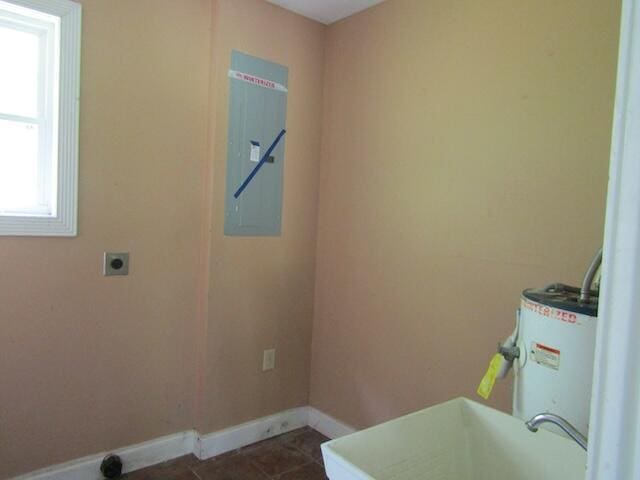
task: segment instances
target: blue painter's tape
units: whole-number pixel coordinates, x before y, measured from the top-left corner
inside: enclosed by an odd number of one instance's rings
[[[234,194],[234,197],[237,199],[240,195],[246,188],[253,179],[258,172],[262,167],[268,160],[272,152],[276,147],[287,131],[283,128],[274,141],[264,154],[260,161],[240,186]]]

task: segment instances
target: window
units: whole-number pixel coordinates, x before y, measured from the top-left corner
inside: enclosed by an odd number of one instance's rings
[[[69,0],[0,0],[0,235],[76,236],[77,203],[78,111],[80,50],[80,5]]]

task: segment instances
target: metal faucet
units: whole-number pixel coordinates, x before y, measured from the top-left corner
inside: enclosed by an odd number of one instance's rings
[[[586,451],[587,449],[587,438],[579,432],[576,428],[563,418],[557,415],[550,413],[542,413],[535,416],[525,423],[528,429],[532,432],[537,432],[540,424],[547,423],[552,423],[559,427]]]

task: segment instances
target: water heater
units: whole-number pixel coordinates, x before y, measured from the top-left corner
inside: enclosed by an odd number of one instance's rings
[[[602,248],[596,254],[588,268],[580,288],[557,283],[538,289],[526,289],[522,293],[515,332],[498,348],[503,357],[497,377],[504,379],[510,367],[514,368],[513,415],[526,421],[541,413],[552,413],[564,418],[584,435],[588,435],[597,318],[600,266],[602,258]],[[562,433],[554,426],[546,423],[545,428]]]
[[[522,294],[519,312],[519,321],[517,337],[519,356],[513,363],[515,377],[513,399],[513,415],[526,421],[540,413],[554,413],[566,419],[586,436],[588,432],[597,316],[597,297],[592,295],[587,301],[581,301],[579,288],[555,284],[542,289],[527,289]]]

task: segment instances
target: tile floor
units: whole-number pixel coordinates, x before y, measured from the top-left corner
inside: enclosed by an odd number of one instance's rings
[[[128,480],[326,480],[323,466],[320,445],[329,439],[307,426],[255,444],[202,461],[191,455],[182,457],[124,475],[122,478]]]

